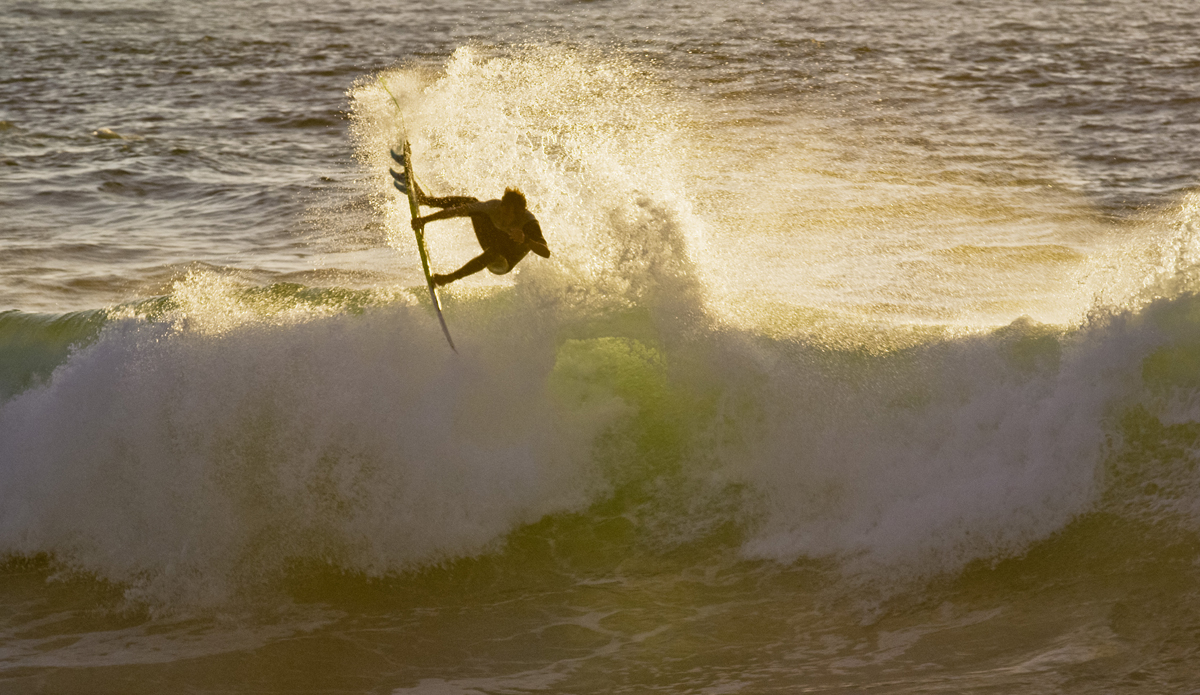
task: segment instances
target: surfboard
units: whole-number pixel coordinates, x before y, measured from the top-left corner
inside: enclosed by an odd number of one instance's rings
[[[411,218],[415,219],[420,216],[416,185],[409,185],[416,180],[413,171],[410,143],[405,139],[400,154],[392,148],[391,153],[392,159],[403,168],[402,172],[391,171],[394,186],[408,197]],[[416,229],[415,234],[419,255],[434,309],[446,339],[452,350],[457,351],[447,327],[439,297],[431,275],[428,251],[425,242],[423,229]]]

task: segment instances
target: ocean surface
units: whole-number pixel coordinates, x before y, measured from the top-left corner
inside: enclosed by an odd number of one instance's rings
[[[762,693],[1200,693],[1200,9],[1192,0],[921,0],[483,2],[3,0],[0,10],[0,692],[13,693],[757,694]],[[508,276],[475,275],[442,290],[453,353],[431,310],[403,199],[391,186],[388,150],[408,135],[419,179],[430,193],[495,198],[510,184],[525,191],[554,255],[528,258]],[[434,271],[449,272],[479,252],[468,223],[452,219],[426,228]]]

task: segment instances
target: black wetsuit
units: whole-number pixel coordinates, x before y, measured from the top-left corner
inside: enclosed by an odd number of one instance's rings
[[[527,240],[520,242],[514,241],[507,232],[497,227],[488,213],[489,209],[499,205],[499,201],[482,202],[473,197],[464,196],[431,197],[421,196],[420,203],[427,206],[445,209],[464,208],[460,216],[470,216],[475,234],[483,252],[452,273],[445,275],[435,275],[434,280],[439,284],[445,284],[481,271],[486,268],[494,274],[506,274],[532,250],[539,255],[549,258],[549,251],[539,224],[535,216],[527,210],[523,210],[524,222],[521,228]],[[536,242],[531,248],[530,241]]]

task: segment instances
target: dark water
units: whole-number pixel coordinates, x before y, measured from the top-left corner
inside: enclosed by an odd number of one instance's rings
[[[1192,692],[1200,634],[1200,301],[1197,297],[1198,10],[1188,3],[1141,3],[632,3],[458,3],[395,7],[360,3],[7,3],[0,22],[0,691],[26,693],[388,692],[393,693]],[[518,184],[545,228],[552,259],[529,258],[509,277],[475,276],[442,292],[458,353],[449,352],[428,306],[405,203],[390,187],[388,149],[407,133],[426,189],[488,198]],[[467,226],[442,221],[427,228],[435,270],[452,269],[477,252]]]

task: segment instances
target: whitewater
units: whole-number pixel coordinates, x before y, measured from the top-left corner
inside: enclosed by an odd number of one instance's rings
[[[934,0],[877,7],[853,1],[691,7],[631,2],[490,6],[468,2],[391,10],[361,2],[111,6],[66,2],[16,3],[0,22],[6,65],[0,96],[0,685],[6,692],[561,693],[987,692],[1189,692],[1197,677],[1200,575],[1200,195],[1196,191],[1197,12],[1184,3],[1004,3],[985,9]],[[427,294],[404,199],[392,186],[389,150],[407,137],[427,193],[491,198],[516,185],[526,194],[554,255],[526,258],[510,276],[475,275],[440,290],[457,352],[448,349]],[[468,222],[434,222],[425,231],[435,272],[448,272],[479,252]]]

